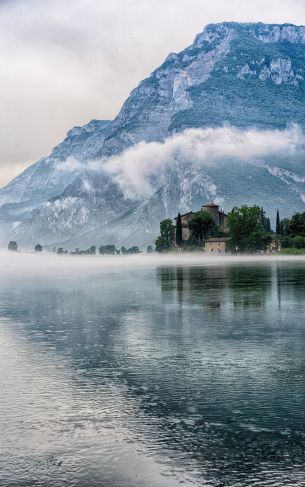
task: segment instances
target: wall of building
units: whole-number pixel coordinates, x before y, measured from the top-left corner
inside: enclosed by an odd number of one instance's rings
[[[193,213],[189,213],[185,215],[184,214],[181,218],[182,228],[182,237],[184,241],[188,240],[191,234],[188,224],[191,219],[193,215]]]
[[[213,220],[216,225],[219,225],[219,207],[216,205],[203,205],[202,210],[208,212],[211,216]]]
[[[182,226],[182,237],[183,241],[187,241],[189,239],[190,235],[190,230],[188,226]]]
[[[219,212],[219,225],[222,230],[226,231],[228,230],[227,225],[227,215],[225,213],[221,212]]]
[[[205,247],[204,248],[205,252],[218,253],[226,253],[226,242],[224,241],[211,241],[207,240],[205,243]]]

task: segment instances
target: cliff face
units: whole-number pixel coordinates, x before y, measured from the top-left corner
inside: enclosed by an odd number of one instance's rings
[[[178,54],[173,54],[132,92],[114,121],[92,121],[87,125],[70,130],[65,140],[54,149],[51,155],[38,161],[0,191],[0,225],[2,243],[13,238],[22,244],[43,243],[60,243],[70,246],[108,243],[145,245],[154,242],[160,219],[200,207],[206,199],[218,199],[227,211],[232,205],[257,203],[264,206],[272,218],[278,207],[283,215],[298,210],[304,210],[305,178],[303,151],[266,156],[251,160],[251,164],[242,163],[234,154],[215,164],[200,164],[187,154],[178,158],[178,162],[167,164],[152,176],[154,191],[139,198],[129,196],[111,173],[103,170],[103,163],[138,143],[162,142],[185,129],[230,126],[240,129],[276,130],[285,129],[291,122],[303,128],[305,119],[304,89],[305,85],[305,26],[225,23],[207,26],[195,39],[193,44]],[[87,162],[100,160],[98,170]],[[137,163],[141,166],[146,162],[141,160]]]

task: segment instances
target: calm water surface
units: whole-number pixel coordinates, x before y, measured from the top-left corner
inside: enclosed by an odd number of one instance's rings
[[[0,293],[0,484],[5,487],[26,486],[128,487],[177,486],[305,486],[305,261],[229,262],[225,260],[170,266],[158,263],[120,265],[122,261],[103,266],[98,257],[87,266],[72,257],[68,266],[62,265],[69,258],[55,258],[49,267],[40,264],[39,257],[23,265],[17,260],[9,266],[2,255]]]

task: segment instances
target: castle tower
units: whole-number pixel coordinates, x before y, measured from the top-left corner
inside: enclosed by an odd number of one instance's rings
[[[219,217],[219,205],[215,204],[212,200],[212,202],[202,206],[202,211],[204,211],[208,212],[211,216],[215,224],[218,225],[220,224]]]

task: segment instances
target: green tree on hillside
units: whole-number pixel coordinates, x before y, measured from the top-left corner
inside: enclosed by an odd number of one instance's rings
[[[228,216],[228,225],[230,237],[228,244],[231,251],[244,252],[250,252],[250,253],[265,249],[272,239],[271,235],[266,231],[262,222],[262,216],[261,209],[257,206],[250,207],[246,206],[241,206],[243,207],[233,209]]]
[[[161,253],[162,252],[167,251],[173,248],[174,248],[175,231],[175,227],[173,226],[172,221],[171,219],[166,219],[160,222],[160,235],[157,239],[155,243],[156,247],[156,251]]]

